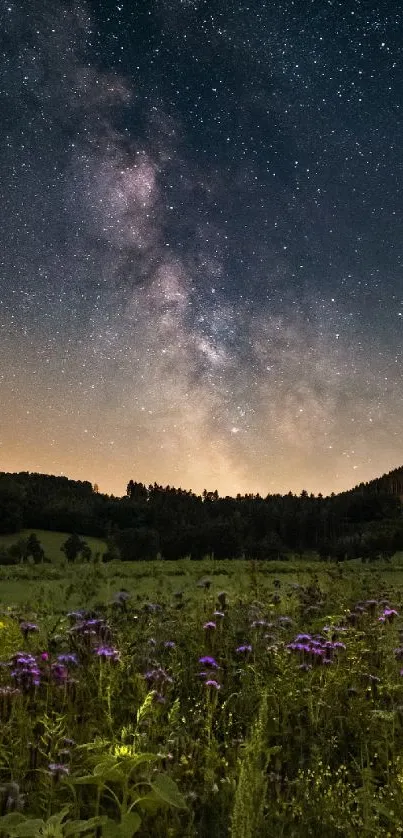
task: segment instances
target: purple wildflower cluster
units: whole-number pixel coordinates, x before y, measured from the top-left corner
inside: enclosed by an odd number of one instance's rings
[[[300,668],[304,671],[311,668],[314,665],[328,665],[332,664],[336,656],[340,651],[344,651],[346,648],[345,644],[340,641],[328,640],[320,634],[312,635],[307,633],[303,633],[297,635],[293,641],[285,646],[289,651],[298,655],[301,661]]]
[[[379,616],[378,621],[382,623],[391,623],[397,616],[398,618],[398,612],[394,609],[387,607],[385,607],[381,615]]]
[[[20,652],[12,656],[10,664],[12,668],[10,674],[18,688],[23,692],[27,692],[40,685],[41,676],[41,672],[36,659],[33,655]]]
[[[109,626],[104,619],[96,617],[86,617],[83,612],[77,611],[79,612],[71,612],[67,615],[74,621],[68,633],[73,637],[82,638],[91,644],[91,640],[96,639],[103,642],[107,642],[110,640],[111,634]]]

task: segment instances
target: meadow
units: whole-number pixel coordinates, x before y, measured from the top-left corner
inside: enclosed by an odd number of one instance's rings
[[[390,562],[326,564],[309,557],[281,562],[201,561],[67,564],[62,553],[51,564],[0,566],[0,836],[76,836],[128,838],[132,835],[179,838],[259,838],[263,836],[397,836],[403,834],[403,570],[401,554]]]

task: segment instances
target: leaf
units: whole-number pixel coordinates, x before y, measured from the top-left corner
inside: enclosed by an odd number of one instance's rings
[[[108,818],[102,828],[102,838],[119,838],[120,835],[119,826],[116,821],[112,820],[113,819]]]
[[[101,778],[91,775],[85,775],[80,777],[71,777],[67,778],[67,782],[76,785],[82,785],[89,784],[96,785],[101,784]]]
[[[135,754],[127,759],[128,766],[130,767],[130,771],[144,763],[149,763],[157,761],[159,758],[156,754],[150,753],[142,753],[138,754]]]
[[[138,831],[141,825],[141,818],[137,812],[127,812],[123,817],[121,822],[119,826],[120,830],[120,835],[124,838],[132,838],[132,835]]]
[[[98,777],[104,781],[108,781],[125,782],[125,775],[119,768],[114,757],[110,757],[103,760],[96,765],[93,770],[93,775],[98,778]]]
[[[50,816],[46,823],[46,826],[55,826],[60,825],[70,810],[70,806],[65,806],[60,812]]]
[[[41,834],[40,830],[44,831],[45,823],[42,819],[29,819],[22,824],[16,827],[12,830],[12,834],[13,838],[37,838],[37,836]]]
[[[106,816],[97,816],[86,820],[79,820],[71,821],[65,824],[64,830],[64,834],[65,838],[69,838],[69,836],[75,836],[83,833],[90,829],[94,829],[99,826],[103,826],[107,821]]]
[[[26,821],[26,816],[19,812],[11,812],[1,817],[0,818],[0,830],[4,830],[6,831],[12,827],[18,826],[20,824]]]
[[[166,805],[156,793],[152,789],[151,791],[136,801],[136,806],[137,806],[149,813],[155,814],[155,813],[162,805]]]
[[[104,826],[102,834],[103,838],[132,838],[132,835],[138,831],[141,825],[141,818],[136,812],[127,812],[120,823],[110,819],[109,818]]]
[[[150,785],[159,798],[169,805],[181,809],[186,809],[188,808],[184,798],[174,780],[165,774],[160,774],[154,777]]]

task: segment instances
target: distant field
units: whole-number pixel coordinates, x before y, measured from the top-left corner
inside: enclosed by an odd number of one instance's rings
[[[182,599],[185,603],[209,601],[222,591],[226,591],[231,601],[246,600],[264,603],[277,591],[281,594],[280,609],[286,610],[293,600],[295,587],[318,583],[330,602],[336,587],[343,590],[343,599],[346,603],[363,596],[364,590],[369,597],[380,590],[387,594],[392,590],[398,601],[403,600],[403,554],[397,554],[390,563],[381,561],[365,565],[358,561],[347,562],[338,566],[309,560],[270,561],[252,562],[241,560],[226,561],[202,560],[115,562],[105,564],[66,564],[60,548],[67,534],[36,531],[47,555],[55,560],[54,564],[5,566],[0,566],[0,606],[20,605],[31,611],[63,612],[70,608],[110,603],[119,590],[126,589],[140,606],[146,602],[171,603]],[[105,549],[104,543],[100,540],[87,538],[94,552]],[[13,537],[8,537],[7,542],[12,543]],[[0,544],[7,540],[3,537]]]
[[[35,533],[45,552],[46,557],[52,561],[58,563],[64,559],[64,555],[61,551],[61,547],[69,536],[69,533],[57,532],[35,529],[25,529],[16,534],[8,535],[0,535],[0,549],[3,547],[8,547],[17,542],[21,538],[27,538],[31,533]],[[98,551],[102,556],[106,551],[106,544],[102,539],[86,536],[83,538],[90,547],[94,556]]]

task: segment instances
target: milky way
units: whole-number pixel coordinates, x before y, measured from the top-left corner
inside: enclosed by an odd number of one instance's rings
[[[98,483],[102,491],[122,495],[129,479],[228,493],[343,490],[402,464],[403,408],[402,346],[403,18],[399,3],[322,0],[295,2],[172,0],[70,3],[54,0],[1,0],[1,30],[5,33],[1,64],[0,400],[0,470],[62,474]]]

